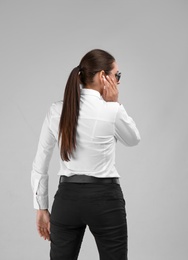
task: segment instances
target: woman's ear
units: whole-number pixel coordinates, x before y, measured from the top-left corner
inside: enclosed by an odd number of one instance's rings
[[[103,79],[105,76],[106,75],[104,70],[103,70],[101,71],[100,71],[99,75],[101,83],[102,81],[103,83]]]

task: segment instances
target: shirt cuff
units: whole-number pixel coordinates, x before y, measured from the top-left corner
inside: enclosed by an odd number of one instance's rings
[[[37,210],[42,209],[48,209],[49,205],[49,202],[48,195],[46,196],[40,196],[36,194],[37,195],[34,195],[33,201],[34,205],[34,209],[39,209]]]

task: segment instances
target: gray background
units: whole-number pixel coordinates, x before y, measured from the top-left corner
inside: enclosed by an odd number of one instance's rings
[[[188,16],[188,1],[184,0],[130,1],[105,0],[51,1],[6,1],[0,0],[0,42],[1,46],[0,109],[0,152],[1,156],[0,165],[0,207],[1,213],[0,220],[0,258],[4,260],[30,259],[48,259],[49,243],[38,236],[35,226],[35,211],[33,207],[30,180],[31,165],[36,152],[40,130],[46,113],[51,103],[62,99],[66,80],[72,68],[78,65],[81,58],[86,52],[94,48],[101,48],[110,52],[115,56],[122,74],[120,89],[120,100],[124,105],[128,113],[135,121],[140,132],[142,139],[139,146],[128,148],[120,144],[117,145],[117,168],[121,176],[121,183],[126,201],[129,235],[129,259],[140,260],[186,260],[188,256],[188,228],[187,221],[188,217],[187,142],[187,133],[188,129],[187,118],[187,77],[188,61],[187,56],[188,36],[187,32]],[[94,239],[87,229],[82,246],[79,259],[88,260],[99,259]],[[57,187],[58,179],[56,174],[59,168],[59,158],[57,145],[50,164],[50,206]]]

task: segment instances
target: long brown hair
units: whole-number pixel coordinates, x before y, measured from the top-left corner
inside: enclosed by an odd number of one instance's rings
[[[99,71],[104,70],[107,75],[113,68],[113,63],[115,60],[113,56],[107,52],[103,50],[98,49],[94,49],[87,53],[85,55],[81,60],[79,66],[75,67],[70,74],[65,87],[63,105],[59,124],[58,145],[61,141],[60,150],[60,155],[62,160],[69,161],[71,156],[76,148],[76,132],[78,121],[80,105],[80,83],[84,87],[88,84],[92,83],[94,75]]]

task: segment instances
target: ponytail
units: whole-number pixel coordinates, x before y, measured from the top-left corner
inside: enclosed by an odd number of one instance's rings
[[[80,105],[80,86],[79,73],[80,67],[78,66],[73,69],[69,76],[65,89],[64,95],[63,106],[59,124],[58,145],[60,141],[60,155],[62,159],[62,160],[69,161],[71,156],[73,152],[76,148],[76,132],[78,120]]]

